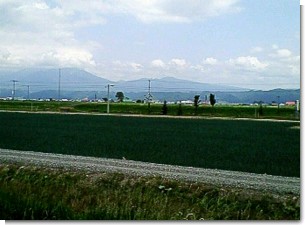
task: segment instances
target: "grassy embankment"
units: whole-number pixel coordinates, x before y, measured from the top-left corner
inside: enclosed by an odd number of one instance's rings
[[[167,164],[208,168],[214,168],[284,176],[300,177],[300,134],[299,123],[281,122],[221,120],[187,119],[163,118],[147,118],[129,117],[58,114],[31,114],[0,112],[0,148],[78,155],[111,158],[125,158],[133,160]]]
[[[197,183],[188,183],[168,180],[158,177],[151,178],[143,177],[129,177],[119,174],[90,174],[38,168],[27,166],[0,165],[0,219],[11,220],[17,220],[21,219],[28,220],[56,220],[169,220],[193,219],[218,220],[300,220],[300,196],[287,196],[279,198],[260,192],[247,192],[235,189],[229,189],[218,187],[212,187]]]

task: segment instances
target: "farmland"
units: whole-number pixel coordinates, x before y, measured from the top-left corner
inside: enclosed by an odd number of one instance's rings
[[[0,148],[109,158],[116,158],[176,165],[241,171],[295,177],[300,177],[300,122],[222,119],[199,117],[144,117],[109,115],[101,115],[103,105],[95,104],[72,104],[41,103],[41,105],[34,105],[32,109],[39,112],[0,112]],[[124,173],[77,171],[70,169],[37,166],[30,163],[9,163],[4,161],[0,166],[0,219],[28,219],[37,220],[48,219],[99,220],[201,220],[300,220],[300,196],[296,193],[288,192],[282,196],[274,195],[266,189],[258,190],[212,184],[171,179],[159,176],[150,176],[128,175]],[[88,112],[88,114],[50,113],[45,111],[61,111]],[[20,104],[16,104],[12,110],[30,111],[30,107],[26,109]],[[193,110],[189,108],[189,116]],[[157,113],[161,108],[152,112]]]
[[[1,148],[58,153],[65,154],[90,156],[121,159],[123,157],[132,160],[206,168],[214,168],[286,176],[300,177],[300,131],[298,122],[283,122],[207,119],[155,118],[149,118],[89,115],[51,114],[18,113],[0,112],[0,119],[0,144]]]
[[[167,107],[167,115],[176,116],[179,114],[185,116],[189,116],[216,117],[248,118],[265,118],[278,119],[299,120],[299,116],[295,114],[295,110],[293,106],[278,107],[274,106],[263,106],[260,115],[258,115],[259,110],[259,106],[219,105],[212,107],[209,105],[200,105],[195,113],[195,107],[192,105],[181,105],[181,109],[179,113],[179,104],[169,104]],[[39,112],[43,111],[60,112],[74,112],[97,113],[106,113],[107,109],[107,103],[85,102],[59,102],[53,101],[49,102],[45,101],[0,101],[0,110],[21,111],[26,111]],[[148,114],[153,115],[162,115],[162,104],[151,104],[150,108],[149,110],[147,104],[125,103],[113,103],[109,105],[111,114],[139,114],[144,115]]]

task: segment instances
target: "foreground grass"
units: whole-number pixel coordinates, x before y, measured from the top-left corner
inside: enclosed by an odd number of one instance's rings
[[[252,192],[234,189],[207,186],[203,184],[181,182],[155,177],[133,177],[120,174],[72,172],[58,169],[54,170],[28,166],[6,165],[0,165],[0,219],[11,220],[92,220],[181,220],[185,219],[226,220],[300,220],[300,201],[299,196],[285,196],[277,197],[264,193]]]

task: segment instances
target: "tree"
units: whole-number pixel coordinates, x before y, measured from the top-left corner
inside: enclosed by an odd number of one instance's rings
[[[197,115],[198,107],[198,103],[201,101],[199,99],[200,95],[195,95],[194,98],[195,113],[195,115]]]
[[[259,117],[263,115],[263,109],[262,102],[260,102],[259,105],[258,111],[258,115]]]
[[[182,115],[182,106],[181,101],[180,101],[177,112],[177,115],[180,116]]]
[[[124,98],[124,93],[122,92],[117,92],[115,96],[118,100],[119,102],[123,102]]]
[[[168,108],[167,107],[167,103],[165,100],[164,103],[162,107],[162,113],[163,115],[167,115]]]
[[[214,106],[216,102],[215,95],[211,94],[210,95],[210,103],[213,107]]]

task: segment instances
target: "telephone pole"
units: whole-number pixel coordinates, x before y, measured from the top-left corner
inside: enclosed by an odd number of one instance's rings
[[[12,98],[13,101],[15,98],[16,84],[16,82],[20,82],[16,80],[11,80],[13,83]]]
[[[279,114],[279,110],[280,100],[279,102],[280,96],[277,96],[278,101],[277,99],[278,107],[278,112]]]
[[[30,85],[22,85],[25,86],[27,87],[27,100],[30,100]]]
[[[109,84],[105,87],[109,88],[107,90],[107,113],[109,114],[110,109],[109,96],[109,92],[110,86],[115,86],[113,84]]]
[[[146,98],[148,102],[148,111],[150,114],[150,104],[152,99],[151,90],[151,80],[148,80],[149,84],[148,85],[148,93],[146,97]]]
[[[61,70],[59,67],[59,76],[58,89],[58,101],[60,101],[60,96],[61,92],[60,94],[61,82]]]

